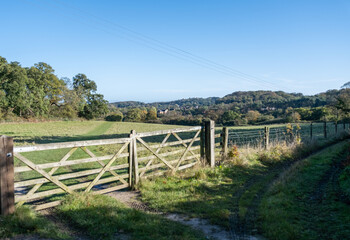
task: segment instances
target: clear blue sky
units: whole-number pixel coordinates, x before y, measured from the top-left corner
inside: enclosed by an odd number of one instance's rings
[[[18,61],[25,67],[41,61],[50,64],[55,70],[58,77],[72,77],[78,73],[84,73],[98,84],[98,92],[103,93],[108,101],[136,100],[148,102],[170,100],[193,97],[223,96],[237,90],[257,90],[266,89],[313,94],[340,87],[344,83],[350,81],[350,1],[330,0],[299,0],[275,0],[216,0],[114,0],[89,1],[77,0],[1,0],[0,11],[1,28],[0,33],[0,55],[10,61]],[[193,59],[193,54],[225,66],[225,68],[199,59]],[[235,70],[249,75],[242,78]]]

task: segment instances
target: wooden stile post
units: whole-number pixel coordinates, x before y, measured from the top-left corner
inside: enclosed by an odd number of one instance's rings
[[[312,141],[313,135],[313,124],[311,121],[310,128],[310,138]]]
[[[324,125],[324,138],[327,138],[327,123],[325,120]]]
[[[136,135],[137,135],[135,130],[132,130],[131,133],[132,151],[132,156],[133,162],[132,160],[133,170],[133,176],[134,180],[133,181],[133,186],[131,187],[135,188],[135,187],[139,182],[139,176],[138,165],[137,150],[137,146]]]
[[[200,158],[203,164],[205,161],[205,125],[204,123],[201,129],[200,138]]]
[[[223,127],[222,132],[222,147],[223,159],[226,159],[227,158],[228,150],[228,129],[227,127]]]
[[[269,127],[265,126],[264,131],[264,144],[265,150],[267,150],[269,146]]]
[[[215,167],[215,126],[215,122],[211,120],[205,122],[205,151],[206,159],[210,166],[211,167]]]
[[[13,138],[6,136],[0,136],[0,215],[8,215],[13,213],[15,208],[14,201],[14,168],[13,145]]]

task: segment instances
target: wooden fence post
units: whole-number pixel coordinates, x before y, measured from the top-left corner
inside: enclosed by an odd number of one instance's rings
[[[133,145],[132,134],[132,130],[131,133],[129,135],[130,140],[129,145],[128,151],[129,155],[128,162],[129,160],[129,185],[132,189],[133,187],[133,179],[134,181],[133,172]]]
[[[312,141],[313,135],[313,124],[311,121],[310,126],[310,138]]]
[[[324,138],[327,138],[327,123],[328,122],[324,121]]]
[[[8,215],[13,213],[15,209],[14,200],[14,168],[13,145],[13,138],[6,136],[0,136],[0,215]]]
[[[132,156],[133,174],[133,183],[132,188],[136,188],[135,187],[139,182],[139,176],[138,165],[137,150],[137,146],[136,135],[137,135],[135,130],[132,130],[130,136],[131,134],[131,138]]]
[[[264,131],[264,146],[265,150],[267,150],[269,145],[269,127],[265,126]]]
[[[211,120],[205,122],[205,151],[206,159],[210,166],[211,167],[215,167],[215,126],[215,122]]]
[[[201,126],[200,139],[200,158],[203,163],[205,162],[205,124],[203,124],[202,128]]]
[[[223,159],[226,159],[227,158],[228,150],[228,139],[229,135],[228,133],[228,129],[227,127],[223,127],[221,135],[222,137],[222,153]]]

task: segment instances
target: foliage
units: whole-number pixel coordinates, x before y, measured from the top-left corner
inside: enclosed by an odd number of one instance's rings
[[[99,117],[108,112],[107,101],[103,99],[103,95],[96,93],[97,87],[96,83],[88,78],[83,74],[77,74],[73,79],[73,89],[70,89],[70,82],[67,78],[60,79],[56,76],[53,68],[46,63],[40,62],[29,68],[24,68],[17,62],[8,63],[5,58],[0,57],[0,117],[5,118],[9,118],[14,114],[22,118],[38,118],[43,117],[48,118],[53,117],[74,119],[78,116],[90,119]]]
[[[123,120],[123,114],[119,111],[114,113],[113,113],[105,117],[105,120],[108,121],[114,121],[119,122]]]

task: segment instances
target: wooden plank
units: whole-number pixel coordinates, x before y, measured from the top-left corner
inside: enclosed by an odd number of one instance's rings
[[[30,146],[17,146],[13,149],[15,153],[36,151],[49,150],[67,148],[75,148],[100,145],[118,144],[122,144],[130,141],[130,138],[117,138],[115,139],[109,139],[93,140],[83,141],[67,142],[55,143],[45,144],[41,144]]]
[[[194,140],[200,133],[200,129],[196,134],[194,138],[193,139],[193,140],[188,146],[183,154],[179,160],[174,170],[176,172],[181,163],[184,159],[186,156],[186,155],[189,151],[194,142]]]
[[[178,170],[182,170],[192,167],[197,164],[198,164],[198,162],[194,162],[194,163],[187,164],[179,167]]]
[[[24,163],[35,171],[37,172],[46,178],[50,181],[54,183],[65,191],[69,193],[72,193],[72,191],[64,184],[58,180],[56,179],[58,178],[53,177],[47,173],[39,167],[37,166],[26,158],[18,153],[17,152],[16,157],[19,159]]]
[[[90,151],[90,150],[85,147],[80,148],[87,153],[90,157],[95,158],[96,156],[95,154]],[[112,174],[113,176],[118,177],[118,174],[113,171],[112,172],[109,168],[108,172]],[[98,162],[103,168],[105,165],[105,163],[101,161],[98,161]],[[127,184],[127,182],[123,179],[121,177],[120,181],[125,184]]]
[[[62,201],[60,200],[56,201],[55,201],[43,204],[37,205],[35,205],[34,210],[38,211],[43,210],[45,209],[54,207],[60,205]]]
[[[198,137],[195,137],[199,135],[201,130],[199,130],[199,134],[196,134],[196,136],[191,139],[192,145],[195,138],[196,140],[197,138]],[[172,134],[180,141],[182,141],[182,139],[175,133]],[[188,147],[187,144],[183,143],[182,144],[186,149]],[[191,150],[190,148],[189,151],[192,155],[195,155]],[[200,161],[199,157],[197,160]]]
[[[188,143],[192,141],[192,139],[186,139],[186,140],[170,142],[164,144],[163,147],[174,146],[179,145],[184,143]],[[160,147],[160,144],[156,144],[150,145],[149,143],[149,147],[154,148],[152,149],[156,149]],[[143,147],[138,147],[138,152],[149,150],[147,148]],[[200,138],[196,138],[195,141],[200,141]]]
[[[158,164],[154,164],[150,166],[141,168],[140,167],[139,171],[143,171],[145,172],[149,170],[155,169],[160,167],[164,167],[165,166],[164,163],[160,163]],[[196,156],[192,156],[185,159],[182,161],[186,161],[194,159],[200,155],[198,153]],[[169,161],[170,164],[176,163],[178,162],[177,158],[176,160]]]
[[[104,189],[95,191],[92,191],[93,194],[102,194],[115,191],[122,189],[128,188],[130,186],[127,184],[124,184],[120,185]]]
[[[215,133],[214,138],[221,138],[221,134],[219,133],[220,134],[216,134]]]
[[[15,209],[14,200],[14,170],[13,147],[13,138],[6,136],[1,136],[0,139],[0,215],[8,215],[13,213]]]
[[[129,169],[129,186],[132,187],[133,187],[133,178],[134,180],[133,175],[133,144],[134,144],[132,140],[131,140],[129,144],[128,151],[129,155],[128,159]],[[130,133],[129,136],[129,138],[132,138],[132,133]]]
[[[135,187],[139,182],[140,177],[139,176],[139,170],[138,155],[138,151],[136,135],[136,131],[134,130],[132,130],[132,134],[133,150],[133,157],[134,175],[134,181],[135,185],[132,187]]]
[[[159,154],[158,155],[163,157],[175,155],[181,153],[183,153],[183,149],[180,150],[172,151]],[[142,157],[138,159],[138,162],[141,162],[152,159],[156,159],[157,157],[153,155],[150,156]],[[191,150],[194,151],[199,149],[200,147],[201,146],[197,146],[195,147],[191,147]]]
[[[190,132],[193,131],[199,130],[202,128],[199,126],[195,126],[197,127],[182,128],[166,130],[154,131],[153,132],[137,133],[136,137],[140,138],[142,137],[146,137],[160,135],[164,135],[170,133]]]
[[[205,159],[205,131],[204,127],[201,128],[200,141],[200,157],[202,161]]]
[[[79,164],[95,162],[105,160],[109,160],[114,156],[112,155],[106,155],[108,156],[103,156],[94,158],[90,158],[75,160],[67,161],[62,163],[60,162],[48,163],[42,164],[38,164],[37,166],[42,169],[52,168],[55,167],[59,167],[70,166]],[[19,167],[15,167],[15,173],[25,172],[27,171],[31,171],[32,169],[27,166],[23,166]],[[119,154],[118,158],[128,157],[129,155],[129,153]],[[17,157],[17,154],[19,153],[15,153],[15,157]]]
[[[65,191],[60,188],[56,188],[56,189],[49,190],[35,193],[33,195],[29,196],[23,195],[25,196],[15,196],[15,202],[28,201],[36,199],[44,198],[45,197],[56,194],[64,193]],[[71,185],[69,187],[72,191],[80,189],[87,187],[90,183],[91,182],[84,182],[86,183],[82,183]],[[96,185],[103,184],[115,181],[119,179],[113,176],[113,177],[104,178],[99,180],[96,184]],[[129,177],[129,174],[123,174],[125,175],[120,175],[120,177],[127,178]]]
[[[30,190],[26,195],[29,196],[33,194],[41,187],[43,183],[38,183],[31,189]],[[77,149],[78,148],[73,148],[58,162],[65,162]],[[55,167],[50,170],[48,174],[51,176],[56,172],[59,167]],[[21,202],[17,204],[17,207],[22,205],[25,202]]]
[[[85,190],[85,192],[87,192],[91,190],[91,189],[97,182],[102,176],[111,166],[115,161],[120,154],[124,151],[127,146],[128,146],[129,142],[126,142],[122,147],[113,157],[108,163],[108,164],[105,165],[101,171],[96,177],[89,185]]]
[[[163,146],[171,135],[169,132],[163,140],[159,147],[156,151],[157,155],[158,154],[160,150],[161,150]],[[151,158],[153,159],[149,159],[151,160],[146,164],[146,168],[152,164],[154,158]],[[145,172],[141,172],[140,175],[141,178]]]
[[[102,169],[103,168],[99,168],[95,169],[89,170],[75,172],[71,173],[57,175],[53,176],[55,177],[59,180],[63,180],[85,176],[91,175],[99,173]],[[19,187],[28,186],[41,183],[44,183],[51,182],[45,178],[35,178],[37,179],[32,179],[23,181],[15,182],[14,184],[15,188]],[[116,170],[129,167],[128,166],[128,164],[124,164],[116,166],[112,166],[111,165],[110,170]]]

